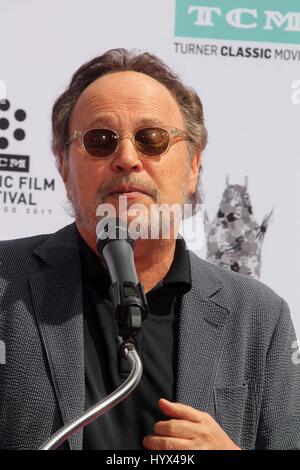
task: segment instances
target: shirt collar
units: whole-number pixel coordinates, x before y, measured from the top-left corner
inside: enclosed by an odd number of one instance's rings
[[[189,251],[185,242],[181,235],[179,233],[176,243],[173,261],[165,277],[152,289],[147,294],[147,296],[155,293],[162,288],[175,291],[176,293],[183,294],[190,290],[192,286],[191,269]],[[101,278],[101,281],[109,286],[110,284],[109,275],[107,269],[102,264],[99,257],[93,252],[78,232],[83,277],[87,280],[97,279]]]

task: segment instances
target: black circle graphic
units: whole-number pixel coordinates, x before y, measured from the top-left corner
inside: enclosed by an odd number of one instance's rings
[[[2,137],[0,139],[0,149],[6,149],[8,146],[8,140],[6,138]]]
[[[19,141],[23,140],[25,137],[25,133],[23,129],[16,129],[14,132],[14,138]]]
[[[7,111],[10,107],[10,102],[7,100],[1,101],[0,99],[0,110],[5,111]]]
[[[15,119],[18,121],[24,121],[26,118],[26,112],[24,110],[20,109],[18,109],[17,111],[16,109],[15,115]]]
[[[5,118],[1,118],[0,121],[0,129],[2,130],[6,130],[9,126],[9,121]]]

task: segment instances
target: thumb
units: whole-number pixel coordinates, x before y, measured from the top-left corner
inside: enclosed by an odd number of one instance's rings
[[[201,422],[202,418],[202,412],[199,411],[190,406],[182,404],[171,402],[165,399],[159,399],[159,407],[162,412],[168,417],[178,419],[182,419],[194,422]]]

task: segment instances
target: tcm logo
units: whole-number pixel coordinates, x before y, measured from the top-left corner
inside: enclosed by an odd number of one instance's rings
[[[25,172],[29,172],[29,156],[16,156],[10,155],[0,154],[0,171],[8,171]]]
[[[26,119],[27,115],[25,109],[13,108],[8,100],[5,99],[0,101],[0,171],[29,172],[29,156],[26,156],[17,154],[7,153],[7,149],[8,149],[12,140],[14,141],[14,144],[19,143],[24,141],[26,134],[22,124]],[[1,153],[1,151],[5,151],[5,153]]]
[[[176,36],[187,37],[196,37],[220,39],[283,43],[300,44],[300,2],[293,0],[269,0],[266,8],[265,3],[260,0],[247,0],[243,2],[243,8],[237,8],[237,2],[233,0],[214,1],[208,0],[176,0],[176,17],[175,32]]]

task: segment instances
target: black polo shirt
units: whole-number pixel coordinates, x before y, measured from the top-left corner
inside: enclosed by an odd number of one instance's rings
[[[166,418],[159,412],[158,399],[162,397],[171,400],[175,399],[176,347],[178,309],[181,296],[191,288],[191,276],[189,255],[183,238],[177,238],[173,263],[164,279],[146,294],[150,312],[139,335],[140,353],[143,366],[143,375],[140,383],[132,394],[123,402],[85,427],[83,433],[83,449],[123,450],[143,449],[142,441],[145,436],[152,433],[155,422]],[[85,373],[86,399],[85,405],[87,409],[119,387],[128,375],[128,362],[120,359],[117,352],[116,341],[118,330],[108,292],[110,281],[108,273],[98,258],[79,235],[82,266],[83,290]]]

